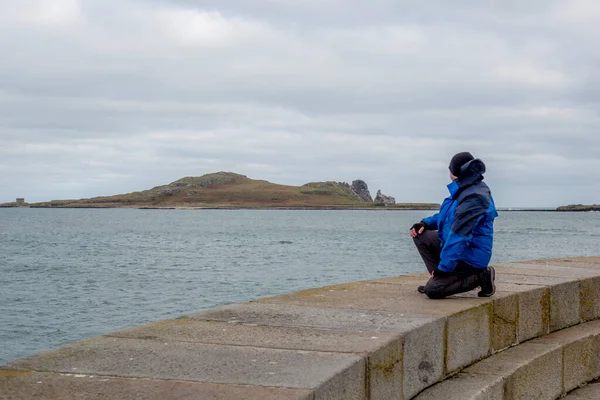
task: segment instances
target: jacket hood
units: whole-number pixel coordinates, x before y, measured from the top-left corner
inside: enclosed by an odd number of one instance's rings
[[[460,176],[457,181],[457,183],[460,188],[464,188],[484,179],[483,175],[486,171],[486,167],[484,163],[479,159],[475,159],[468,162],[461,167],[461,171]]]

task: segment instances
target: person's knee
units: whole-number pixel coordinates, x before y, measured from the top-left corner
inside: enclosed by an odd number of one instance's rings
[[[413,238],[412,237],[414,245],[419,249],[425,249],[427,246],[427,244],[423,237],[422,236],[424,235],[418,235]]]
[[[445,297],[443,293],[436,291],[429,291],[431,292],[426,292],[426,296],[427,295],[429,299],[435,299],[433,300],[442,299]]]
[[[431,299],[441,299],[445,297],[443,291],[436,288],[427,287],[427,284],[424,289],[425,294]]]

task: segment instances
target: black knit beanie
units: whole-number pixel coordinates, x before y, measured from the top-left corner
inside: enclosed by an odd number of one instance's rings
[[[468,152],[461,152],[454,155],[450,162],[449,169],[452,174],[457,177],[460,177],[461,168],[463,165],[474,159],[473,155]]]

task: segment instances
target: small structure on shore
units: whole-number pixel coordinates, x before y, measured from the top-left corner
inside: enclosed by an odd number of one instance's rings
[[[18,207],[25,206],[25,199],[23,198],[16,198],[16,204]]]

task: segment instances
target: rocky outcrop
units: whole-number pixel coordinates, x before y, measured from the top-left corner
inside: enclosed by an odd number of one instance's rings
[[[387,196],[381,193],[381,190],[378,190],[376,196],[374,200],[374,202],[378,204],[382,204],[387,207],[396,204],[395,198],[391,196]]]
[[[359,201],[364,202],[374,202],[371,196],[367,185],[365,181],[360,180],[356,180],[352,182],[351,189]]]

